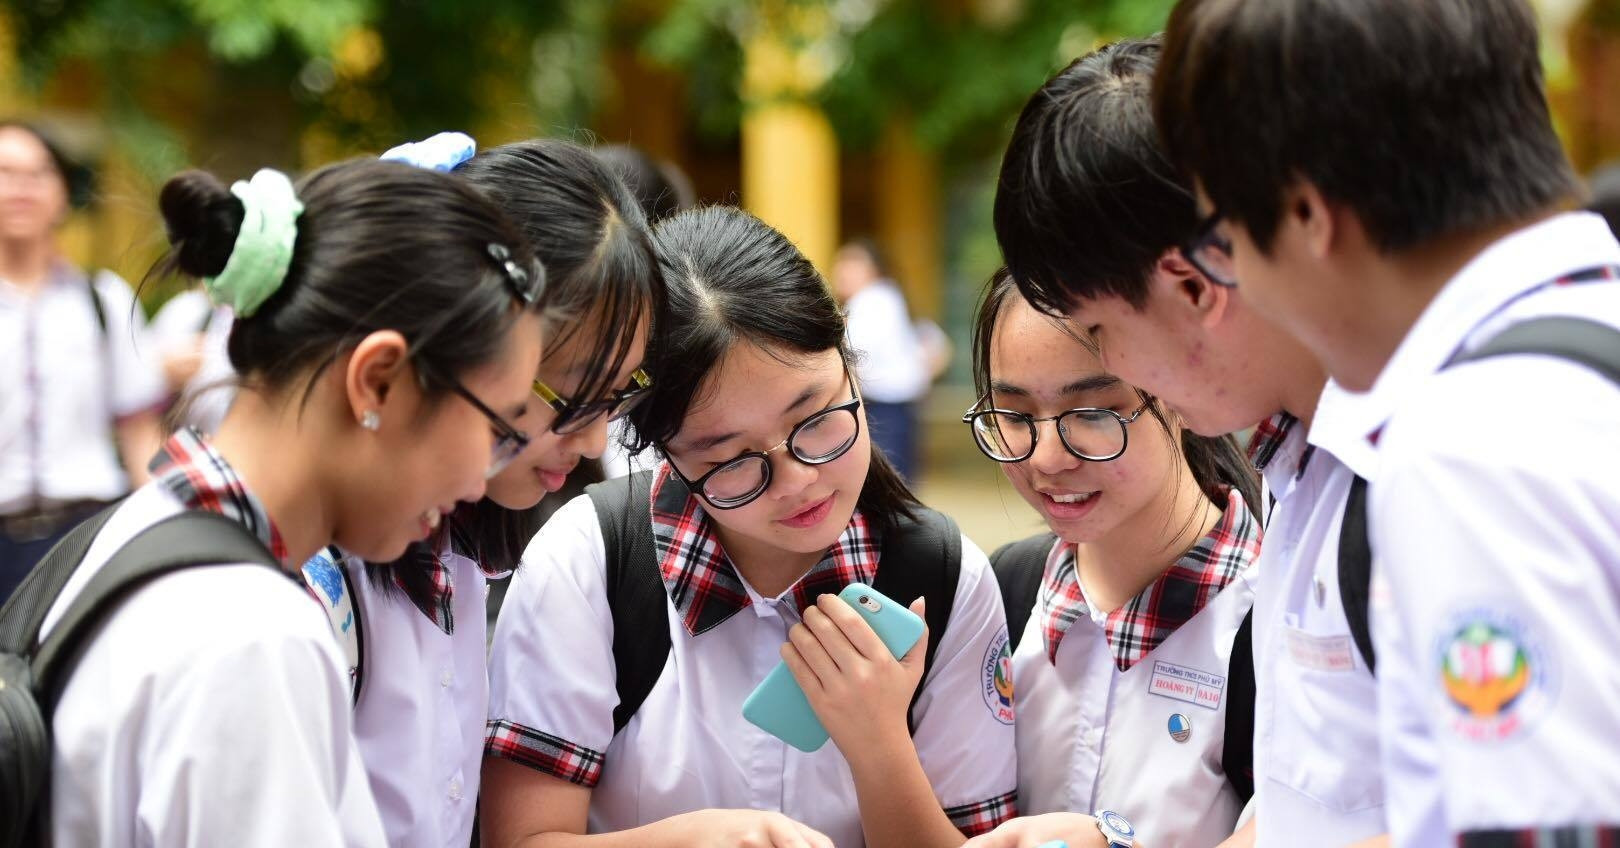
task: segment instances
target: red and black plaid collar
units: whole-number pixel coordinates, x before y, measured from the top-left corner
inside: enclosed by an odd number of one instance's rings
[[[1257,557],[1260,549],[1260,527],[1236,489],[1231,489],[1222,517],[1208,534],[1140,594],[1107,616],[1105,633],[1118,670],[1127,671],[1195,615]],[[1074,544],[1058,543],[1049,557],[1040,596],[1040,611],[1048,656],[1054,662],[1062,638],[1076,620],[1089,614],[1078,579]]]
[[[250,492],[223,456],[213,449],[197,431],[185,427],[171,436],[148,465],[153,480],[167,489],[179,499],[186,509],[214,512],[238,522],[252,532],[279,561],[286,562],[288,552],[280,534],[260,501]]]
[[[719,624],[751,604],[747,590],[716,535],[698,497],[693,496],[679,478],[672,475],[666,462],[657,469],[651,491],[650,512],[655,548],[666,589],[688,632],[695,636]],[[817,564],[790,588],[797,611],[801,614],[820,594],[839,591],[852,582],[872,583],[878,567],[878,540],[863,515],[857,510],[845,531]]]
[[[452,635],[454,627],[452,603],[454,588],[451,569],[445,563],[446,552],[441,552],[429,558],[425,558],[421,567],[427,574],[426,592],[412,591],[403,578],[401,570],[397,565],[393,570],[394,583],[412,603],[445,634]]]

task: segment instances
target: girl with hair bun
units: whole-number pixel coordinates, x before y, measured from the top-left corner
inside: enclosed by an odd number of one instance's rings
[[[158,576],[106,615],[56,704],[49,826],[52,842],[64,845],[383,845],[385,838],[352,731],[349,681],[324,615],[291,573],[328,543],[375,561],[394,560],[414,541],[431,536],[458,503],[479,500],[491,478],[529,442],[529,390],[540,354],[542,273],[523,237],[492,204],[457,179],[393,163],[359,161],[325,167],[294,185],[276,171],[263,171],[229,190],[203,171],[182,173],[164,185],[160,202],[173,249],[155,270],[203,278],[212,298],[232,305],[237,318],[227,347],[240,381],[236,399],[211,440],[193,431],[177,432],[151,462],[153,480],[112,510],[44,621],[43,635],[117,550],[143,531],[189,509],[218,513],[264,553],[260,565],[230,560]]]

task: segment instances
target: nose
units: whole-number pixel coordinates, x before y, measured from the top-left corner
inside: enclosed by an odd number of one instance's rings
[[[599,415],[591,424],[565,437],[564,441],[566,446],[581,456],[592,459],[599,459],[605,451],[611,426],[607,415]]]
[[[1037,424],[1037,438],[1033,453],[1027,461],[1032,469],[1042,474],[1053,475],[1072,470],[1083,461],[1068,451],[1061,441],[1056,421],[1044,421]]]
[[[770,457],[772,477],[769,490],[772,497],[779,500],[788,499],[798,495],[819,478],[819,468],[799,461],[785,449]]]

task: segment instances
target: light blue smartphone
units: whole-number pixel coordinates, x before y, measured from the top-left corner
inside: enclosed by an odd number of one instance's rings
[[[785,663],[780,662],[743,703],[742,713],[745,719],[802,751],[814,752],[825,744],[829,737]],[[838,596],[865,619],[895,658],[902,657],[915,645],[925,630],[924,621],[905,606],[886,597],[864,584],[852,582]]]

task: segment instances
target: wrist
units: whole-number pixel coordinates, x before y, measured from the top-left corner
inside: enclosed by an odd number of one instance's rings
[[[848,750],[840,745],[840,750],[850,767],[852,775],[857,782],[873,782],[891,780],[897,770],[908,764],[918,762],[918,756],[908,728],[902,724],[897,731],[892,728],[868,734],[858,741],[852,741]]]

